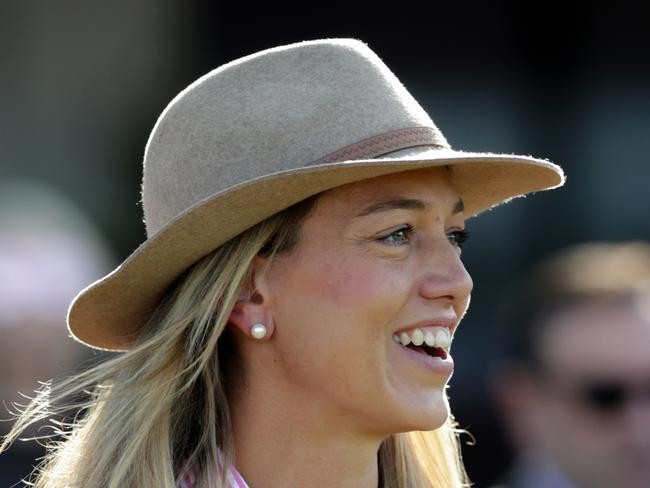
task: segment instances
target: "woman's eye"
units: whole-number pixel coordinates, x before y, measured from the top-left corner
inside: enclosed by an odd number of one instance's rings
[[[378,238],[377,241],[393,246],[398,246],[406,244],[411,240],[414,228],[410,225],[407,225],[396,230],[385,236]]]
[[[448,239],[451,244],[459,248],[463,248],[463,244],[469,237],[469,232],[464,229],[456,230],[448,233],[447,236]]]

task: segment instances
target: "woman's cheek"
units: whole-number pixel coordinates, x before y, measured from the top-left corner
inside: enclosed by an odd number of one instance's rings
[[[349,305],[355,307],[361,307],[365,304],[370,306],[375,301],[385,301],[396,296],[402,280],[400,276],[371,260],[349,261],[340,264],[335,268],[331,266],[327,273],[327,279],[322,281],[324,289],[322,290],[323,296],[329,297],[330,301],[339,305]]]

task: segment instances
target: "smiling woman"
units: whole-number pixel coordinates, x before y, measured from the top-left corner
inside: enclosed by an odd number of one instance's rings
[[[454,370],[450,346],[471,298],[472,282],[460,259],[466,219],[515,196],[563,184],[562,169],[547,161],[522,156],[456,152],[398,80],[365,44],[348,38],[304,42],[263,51],[218,68],[184,90],[163,112],[150,137],[144,161],[143,200],[148,239],[112,273],[84,289],[71,304],[67,323],[74,337],[92,347],[125,351],[113,359],[39,393],[3,444],[5,448],[26,426],[69,406],[76,394],[89,390],[92,397],[74,404],[83,411],[51,451],[36,480],[35,487],[188,487],[245,486],[269,488],[290,486],[385,487],[454,487],[467,485],[445,389]]]

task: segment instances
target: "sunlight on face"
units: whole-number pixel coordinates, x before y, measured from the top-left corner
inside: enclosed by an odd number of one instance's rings
[[[460,259],[459,241],[464,225],[462,202],[448,180],[446,168],[429,168],[379,177],[340,187],[323,194],[302,226],[300,244],[291,254],[280,257],[269,271],[269,305],[276,328],[272,343],[281,368],[286,390],[295,398],[322,409],[324,422],[341,423],[357,431],[386,434],[414,430],[430,430],[441,426],[449,415],[445,389],[450,375],[436,372],[420,364],[406,348],[393,340],[393,334],[414,324],[444,318],[456,325],[467,309],[473,284]]]

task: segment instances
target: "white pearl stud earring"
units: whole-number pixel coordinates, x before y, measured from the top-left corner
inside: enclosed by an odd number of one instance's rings
[[[252,336],[257,339],[262,339],[266,336],[267,332],[267,329],[265,325],[261,323],[257,323],[253,325],[252,325],[250,329],[251,333]]]

